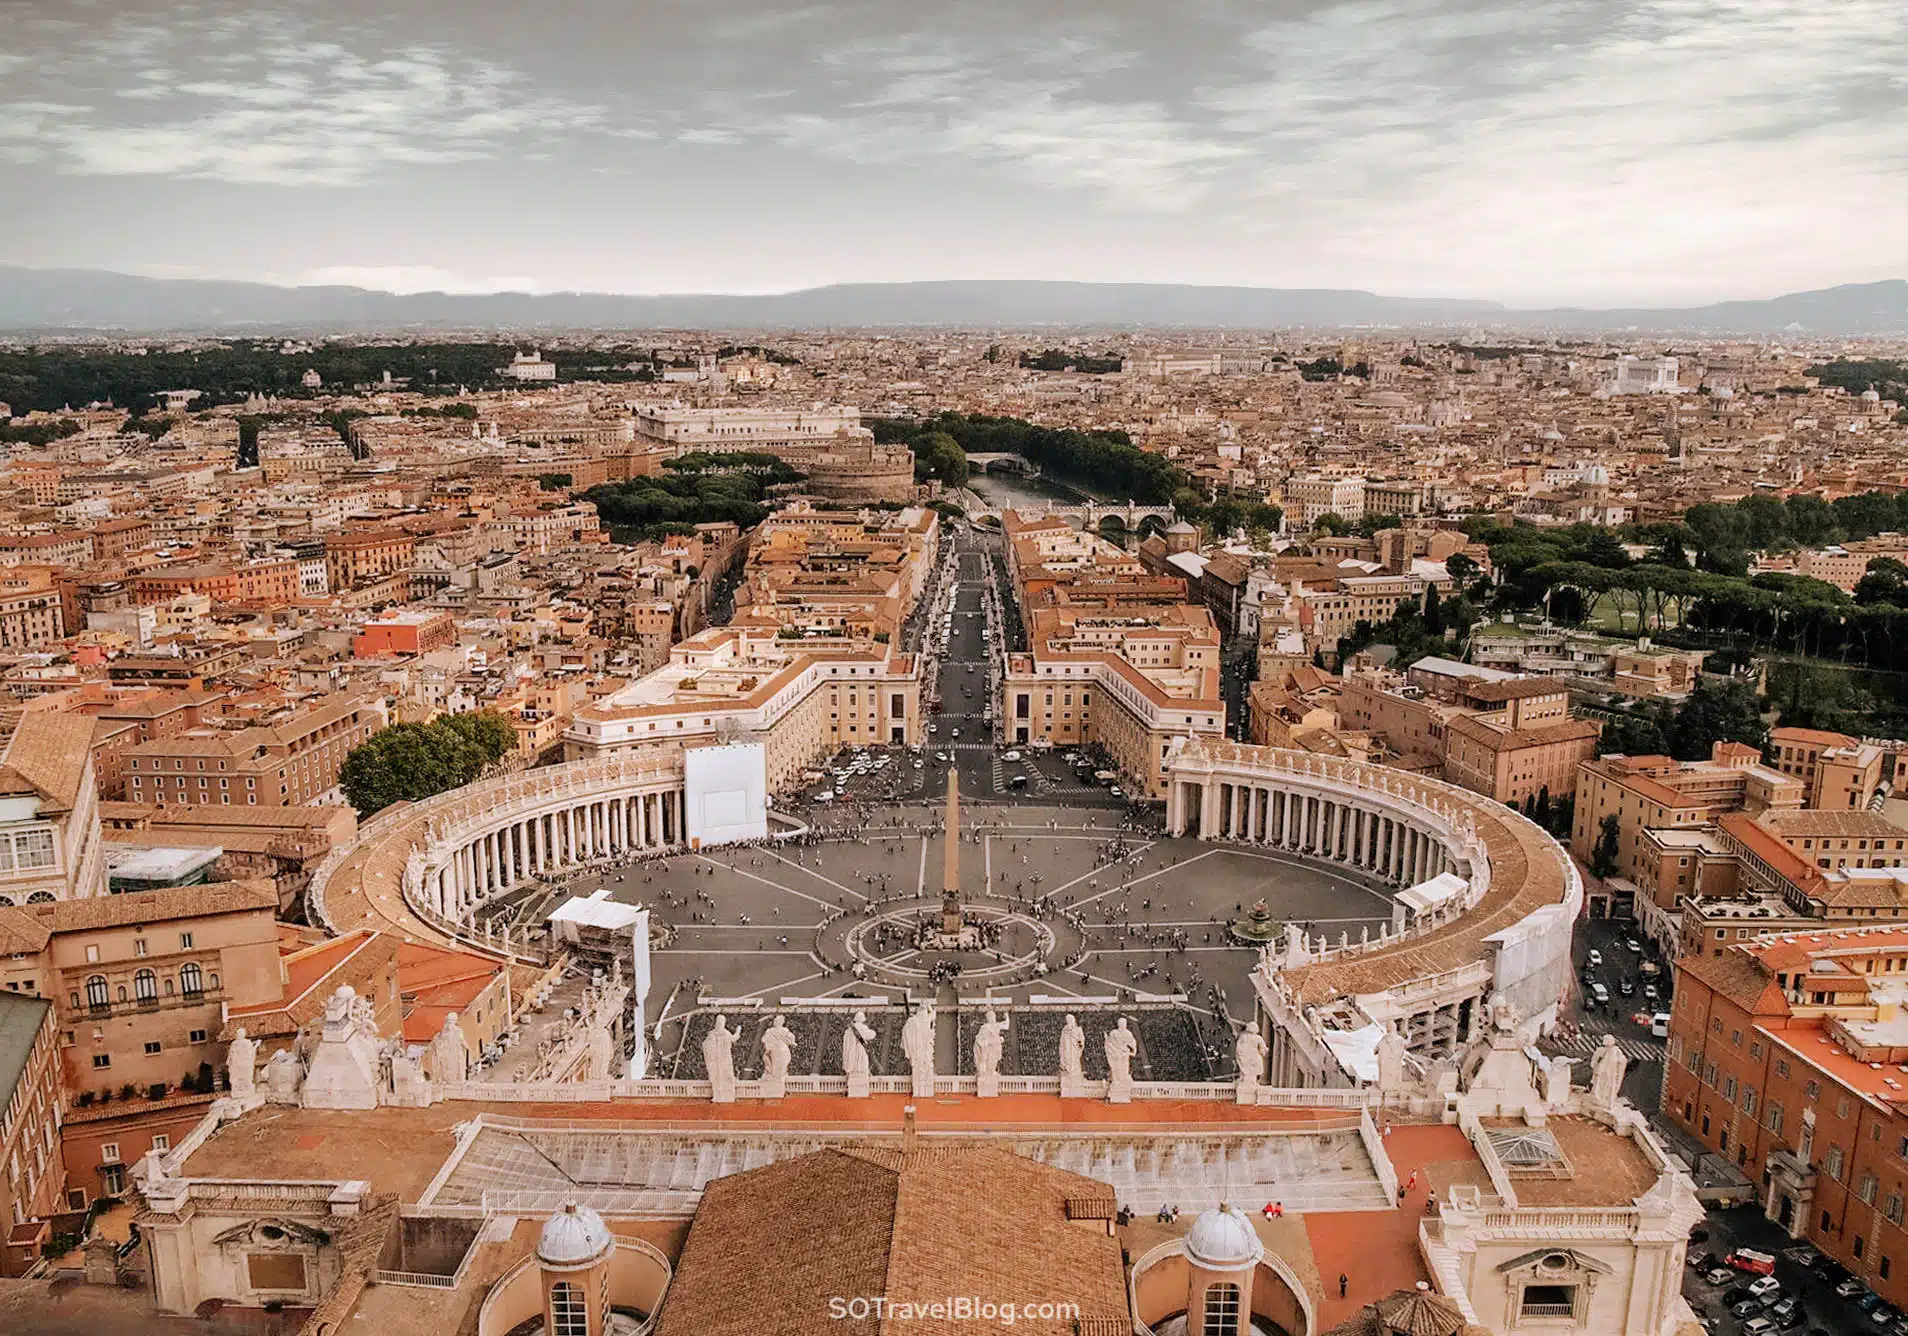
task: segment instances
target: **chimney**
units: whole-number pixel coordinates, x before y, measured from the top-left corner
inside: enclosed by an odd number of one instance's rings
[[[917,1139],[916,1105],[910,1104],[904,1107],[904,1119],[902,1133],[902,1147],[904,1154],[915,1151]]]

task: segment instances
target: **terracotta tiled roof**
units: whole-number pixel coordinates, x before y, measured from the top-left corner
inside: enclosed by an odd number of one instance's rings
[[[930,1147],[909,1151],[870,1148],[822,1151],[719,1180],[706,1189],[684,1247],[658,1329],[659,1336],[809,1336],[910,1332],[938,1336],[974,1330],[974,1322],[950,1317],[904,1321],[831,1317],[829,1299],[840,1296],[885,1296],[889,1303],[927,1304],[962,1295],[1022,1303],[1050,1300],[1077,1305],[1081,1322],[1125,1321],[1129,1328],[1119,1244],[1113,1237],[1067,1221],[1067,1199],[1112,1195],[1106,1186],[987,1146]],[[1073,1336],[1075,1319],[1021,1320],[1014,1328],[1041,1336]]]
[[[89,761],[94,722],[90,716],[62,712],[35,711],[23,716],[7,747],[0,768],[0,791],[22,792],[22,784],[37,792],[47,804],[60,810],[70,810],[78,803],[80,787]]]
[[[44,949],[51,935],[47,926],[25,910],[0,906],[0,956],[35,954]]]
[[[260,910],[277,911],[278,893],[271,879],[250,879],[172,888],[164,888],[133,894],[100,896],[27,907],[25,911],[54,932],[71,932],[168,920]]]
[[[1789,1005],[1776,985],[1774,971],[1746,949],[1731,946],[1719,955],[1687,957],[1678,962],[1679,975],[1685,975],[1701,983],[1750,1015],[1788,1015]]]

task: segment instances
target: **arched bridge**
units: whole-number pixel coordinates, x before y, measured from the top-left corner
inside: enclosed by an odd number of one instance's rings
[[[1037,464],[1016,453],[1008,452],[992,453],[967,453],[966,458],[971,468],[982,472],[1010,474],[1028,478],[1039,478],[1042,472]]]
[[[1147,532],[1170,525],[1176,517],[1172,506],[1134,503],[1071,503],[1052,500],[1010,507],[1000,507],[983,502],[970,490],[964,496],[981,504],[964,506],[970,519],[986,516],[998,516],[1003,509],[1013,509],[1023,516],[1062,516],[1078,528],[1097,528],[1110,519],[1123,526],[1130,533]]]

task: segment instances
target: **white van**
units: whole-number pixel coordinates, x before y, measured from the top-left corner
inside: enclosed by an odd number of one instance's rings
[[[1671,1016],[1666,1012],[1657,1012],[1652,1015],[1650,1023],[1650,1032],[1653,1037],[1661,1039],[1668,1039]]]

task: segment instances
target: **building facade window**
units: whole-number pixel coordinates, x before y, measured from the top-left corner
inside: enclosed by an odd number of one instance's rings
[[[1227,1282],[1210,1284],[1204,1292],[1202,1336],[1237,1336],[1239,1331],[1240,1309],[1240,1290],[1237,1285]]]
[[[552,1336],[589,1336],[587,1301],[582,1289],[567,1282],[557,1282],[551,1289],[550,1305],[553,1328]]]

